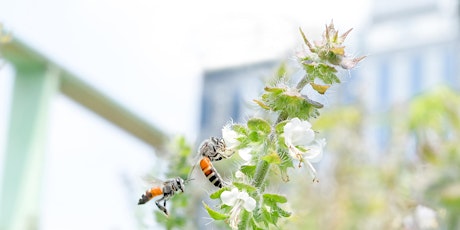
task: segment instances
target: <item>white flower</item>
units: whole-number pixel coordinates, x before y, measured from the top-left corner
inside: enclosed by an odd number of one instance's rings
[[[247,192],[243,191],[241,192],[236,188],[234,188],[230,191],[223,191],[220,197],[222,201],[222,203],[233,207],[230,212],[229,223],[229,224],[232,229],[236,229],[238,228],[239,218],[241,212],[243,208],[249,212],[251,212],[255,209],[256,205],[256,201],[251,197],[249,196]]]
[[[239,170],[235,172],[235,177],[240,179],[245,177],[245,174],[241,171]]]
[[[326,142],[326,139],[315,140],[315,133],[311,128],[311,124],[307,121],[302,121],[298,118],[292,118],[284,127],[284,131],[285,143],[289,150],[290,155],[294,158],[299,159],[299,167],[301,167],[301,163],[303,162],[307,164],[310,173],[312,177],[316,180],[316,171],[311,163],[315,163],[321,160]]]
[[[307,121],[302,121],[298,118],[293,118],[292,120],[287,123],[284,127],[284,131],[285,141],[286,145],[300,146],[304,146],[308,144],[312,141],[314,140],[315,134],[313,130],[311,128],[311,124]]]
[[[242,135],[240,135],[235,131],[231,129],[231,124],[227,124],[229,125],[225,125],[222,129],[222,136],[226,144],[226,148],[227,150],[232,152],[232,155],[236,150],[236,148],[240,145],[240,141],[237,139]],[[239,155],[245,162],[249,162],[251,160],[252,156],[251,154],[252,148],[248,147],[243,149],[237,150]]]
[[[241,192],[236,188],[234,188],[230,191],[226,191],[222,192],[221,197],[222,202],[227,205],[230,206],[234,206],[239,203],[241,203],[246,210],[250,212],[254,209],[256,205],[256,201],[251,197],[249,196],[247,192],[243,191]]]
[[[432,209],[422,205],[417,205],[414,211],[410,214],[404,217],[403,221],[403,225],[405,229],[438,229],[439,225],[437,220],[437,216],[436,212]]]
[[[225,142],[226,146],[226,148],[232,150],[236,148],[240,143],[237,139],[239,135],[238,134],[237,132],[231,129],[231,125],[229,124],[230,125],[225,125],[222,129],[222,136]]]
[[[250,153],[251,153],[252,149],[253,148],[247,147],[249,148],[240,149],[238,152],[239,156],[245,161],[247,162],[251,160],[252,156]]]

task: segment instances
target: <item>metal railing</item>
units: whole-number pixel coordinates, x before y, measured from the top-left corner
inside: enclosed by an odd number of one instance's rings
[[[37,229],[39,209],[39,194],[42,178],[43,164],[45,156],[44,144],[46,139],[46,133],[50,102],[57,93],[63,94],[156,149],[156,153],[162,152],[167,141],[167,135],[135,114],[117,103],[73,74],[19,40],[15,38],[11,42],[0,45],[0,51],[2,58],[11,63],[15,70],[15,77],[7,137],[7,143],[4,161],[4,165],[0,168],[3,172],[3,182],[0,195],[0,229],[4,230],[17,229]]]

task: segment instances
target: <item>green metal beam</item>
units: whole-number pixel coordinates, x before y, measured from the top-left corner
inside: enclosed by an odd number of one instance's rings
[[[162,153],[168,137],[158,129],[114,101],[55,63],[15,38],[12,42],[0,45],[0,50],[2,57],[9,61],[15,68],[16,72],[9,126],[7,145],[4,162],[4,166],[0,168],[3,172],[3,182],[0,195],[0,230],[36,229],[39,216],[39,198],[43,164],[45,159],[45,148],[47,121],[50,103],[54,95],[59,91],[137,138],[156,149],[155,153]]]
[[[51,100],[58,88],[58,76],[55,68],[51,67],[32,65],[28,66],[24,65],[16,69],[16,74],[14,86],[12,106],[10,116],[9,128],[6,152],[4,160],[4,174],[1,198],[2,205],[0,205],[0,229],[34,229],[38,216],[39,198],[44,155],[45,153],[44,144],[46,140],[46,126],[50,103]]]
[[[157,149],[157,154],[165,153],[164,144],[167,143],[167,136],[157,129],[153,127],[147,122],[136,115],[125,109],[117,103],[101,93],[91,86],[78,78],[67,72],[62,72],[60,84],[60,91],[64,94],[112,123],[148,144]]]

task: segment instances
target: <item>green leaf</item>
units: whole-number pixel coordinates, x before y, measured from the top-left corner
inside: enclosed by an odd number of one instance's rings
[[[318,78],[320,79],[326,84],[340,83],[340,79],[334,74],[338,71],[333,67],[322,63],[307,63],[309,64],[304,64],[304,68],[306,71],[313,79]]]
[[[228,218],[228,215],[218,212],[212,209],[204,202],[202,202],[204,206],[210,217],[214,219],[215,220],[224,220]]]
[[[263,194],[264,203],[268,203],[266,204],[273,203],[285,203],[287,202],[287,198],[285,196],[277,194],[272,194],[267,193]]]
[[[292,158],[291,157],[287,152],[287,149],[282,148],[278,148],[278,153],[281,160],[281,164],[279,166],[282,173],[287,173],[287,169],[290,168],[294,167]],[[283,144],[284,146],[284,143]]]
[[[283,134],[284,132],[284,127],[288,122],[288,120],[284,120],[286,121],[283,121],[279,123],[275,126],[275,130],[278,135]]]
[[[240,190],[244,190],[248,192],[249,193],[251,193],[257,191],[257,188],[251,185],[239,182],[233,182],[233,185],[239,189]]]
[[[256,131],[251,131],[248,136],[248,139],[252,142],[259,142],[260,140],[260,136],[258,132]]]
[[[275,224],[271,214],[266,208],[262,208],[262,213],[263,221],[269,223]]]
[[[220,198],[220,197],[222,193],[222,192],[227,191],[230,189],[226,187],[222,187],[224,188],[221,188],[215,192],[211,194],[210,193],[210,198],[212,199],[216,199]]]
[[[244,165],[240,167],[240,171],[245,174],[245,175],[249,177],[253,177],[255,173],[256,167],[255,165]]]
[[[274,164],[281,164],[281,159],[277,153],[275,152],[270,153],[272,154],[265,155],[262,159],[271,164],[273,163]]]
[[[285,92],[286,89],[278,87],[265,87],[264,90],[268,92],[274,93],[275,95],[278,94],[282,94],[280,93]]]
[[[262,230],[265,228],[260,227],[257,223],[254,218],[251,218],[250,222],[251,228],[251,229],[256,230]]]
[[[286,211],[278,206],[275,206],[274,209],[280,216],[285,217],[289,217],[291,216],[291,212]]]
[[[271,127],[269,123],[265,120],[260,118],[251,118],[247,123],[249,129],[252,130],[256,131],[260,131],[266,134],[269,134],[271,131]]]
[[[248,132],[247,127],[239,124],[233,124],[232,126],[232,130],[233,130],[239,134],[242,135],[246,136]]]

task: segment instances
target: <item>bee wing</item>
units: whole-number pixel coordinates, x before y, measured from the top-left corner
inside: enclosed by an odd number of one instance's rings
[[[197,165],[199,165],[199,163],[201,159],[201,155],[199,154],[196,155],[198,156],[195,156],[192,162],[192,168],[191,168],[186,180],[193,180],[192,175]]]
[[[159,179],[151,175],[145,175],[141,177],[142,181],[142,182],[145,188],[157,187],[162,185],[164,184],[164,180]]]

